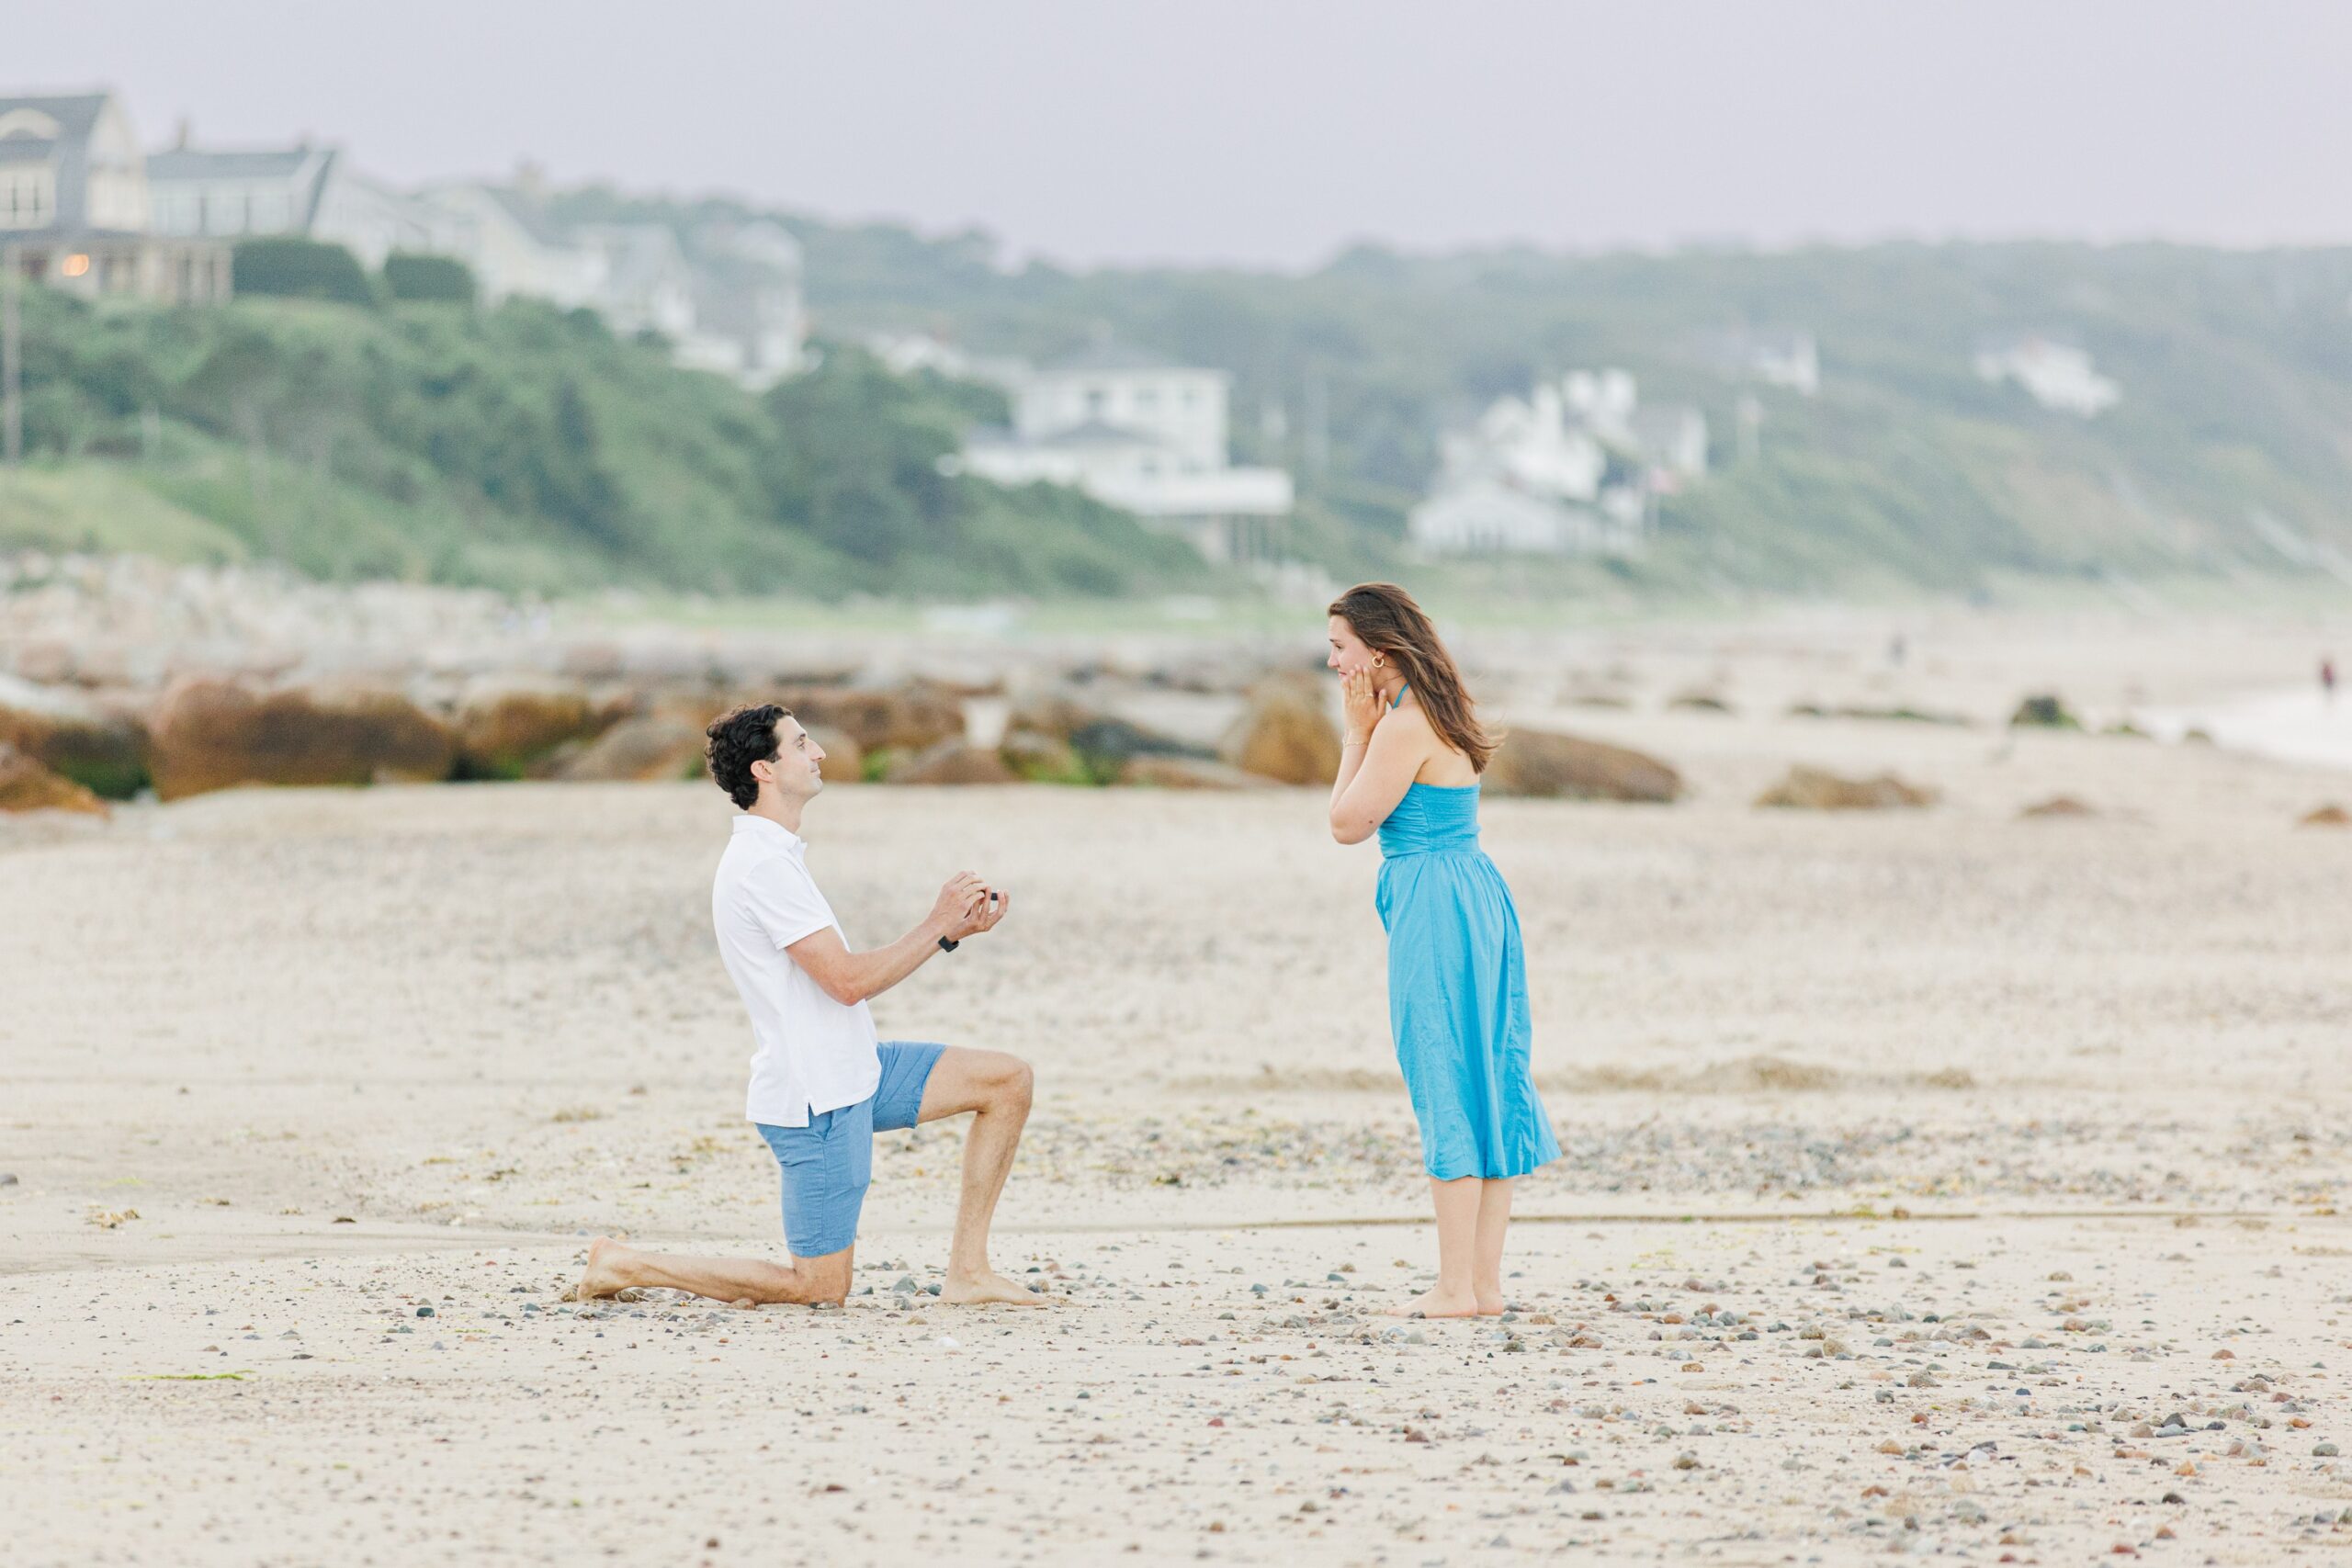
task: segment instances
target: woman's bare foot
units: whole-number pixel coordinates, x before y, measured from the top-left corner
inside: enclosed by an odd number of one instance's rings
[[[586,1265],[572,1291],[571,1299],[581,1302],[613,1296],[629,1286],[630,1281],[625,1270],[626,1260],[631,1256],[628,1248],[609,1237],[598,1237],[592,1242]]]
[[[1386,1315],[1402,1317],[1458,1318],[1477,1315],[1480,1308],[1474,1294],[1450,1294],[1440,1289],[1432,1289],[1402,1304],[1385,1309]]]
[[[967,1305],[1001,1304],[1013,1306],[1040,1306],[1047,1304],[1048,1298],[991,1270],[971,1276],[960,1277],[951,1275],[942,1285],[940,1300],[944,1304]]]
[[[1476,1314],[1480,1316],[1500,1316],[1510,1309],[1506,1297],[1499,1292],[1491,1292],[1482,1291],[1476,1292]]]

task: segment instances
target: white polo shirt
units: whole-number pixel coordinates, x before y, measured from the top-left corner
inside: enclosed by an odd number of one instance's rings
[[[831,998],[784,949],[825,928],[842,929],[805,867],[806,844],[798,836],[769,818],[746,813],[734,818],[731,837],[714,879],[712,908],[720,953],[750,1015],[754,1040],[746,1114],[754,1122],[790,1127],[807,1126],[811,1115],[857,1103],[876,1093],[880,1079],[876,1030],[866,1003],[845,1007]]]

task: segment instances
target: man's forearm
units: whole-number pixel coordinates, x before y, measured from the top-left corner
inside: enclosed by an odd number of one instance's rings
[[[893,987],[942,951],[938,944],[944,932],[935,922],[928,918],[909,933],[888,946],[852,955],[851,976],[858,1001],[867,999]]]

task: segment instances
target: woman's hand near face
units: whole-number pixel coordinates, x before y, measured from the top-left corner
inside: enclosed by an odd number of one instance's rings
[[[1368,670],[1359,670],[1342,676],[1342,692],[1345,720],[1344,738],[1347,744],[1367,743],[1386,709]]]

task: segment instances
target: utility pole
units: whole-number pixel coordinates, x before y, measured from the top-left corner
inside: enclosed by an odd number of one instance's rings
[[[22,413],[19,248],[12,245],[0,249],[0,425],[6,433],[0,435],[0,458],[12,468],[21,464],[23,442]]]

